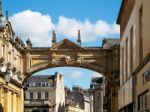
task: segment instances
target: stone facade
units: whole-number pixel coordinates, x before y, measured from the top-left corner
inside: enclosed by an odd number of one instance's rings
[[[93,112],[93,95],[91,89],[84,89],[83,92],[84,98],[84,102],[85,112]]]
[[[92,78],[91,83],[91,88],[93,95],[93,112],[103,112],[103,108],[104,94],[104,89],[103,85],[104,87],[103,77],[94,77],[96,78]]]
[[[150,97],[149,93],[150,89],[150,83],[149,79],[150,75],[150,34],[149,30],[150,28],[150,16],[149,12],[150,8],[150,1],[148,0],[123,0],[122,3],[117,23],[121,25],[121,31],[120,54],[120,79],[119,102],[119,108],[120,112],[149,112],[150,106]]]
[[[0,77],[0,112],[23,112],[23,89],[21,89],[21,86],[16,84],[17,83],[11,82],[7,85],[6,84],[4,80]],[[0,74],[0,75],[4,75],[2,74]]]
[[[2,11],[1,0],[0,2],[0,112],[22,112],[24,111],[23,104],[23,91],[21,82],[23,78],[23,70],[22,57],[22,53],[21,53],[24,48],[24,44],[23,43],[18,37],[14,40],[14,32],[9,21],[8,15],[5,17],[3,17]]]
[[[105,112],[117,112],[118,110],[118,96],[119,82],[120,80],[119,79],[120,73],[119,68],[120,64],[119,59],[120,53],[119,49],[120,51],[120,44],[119,46],[120,40],[118,39],[110,39],[104,38],[103,41],[102,46],[103,44],[103,48],[111,49],[111,54],[109,55],[111,58],[111,59],[107,61],[113,61],[113,63],[107,67],[113,69],[111,72],[111,78],[112,76],[111,80],[108,80],[107,77],[104,76],[103,79],[104,77],[104,102],[103,100],[104,108]]]
[[[117,51],[113,52],[112,51],[109,46],[101,47],[83,47],[67,39],[65,39],[53,45],[54,46],[48,47],[44,47],[40,48],[36,47],[29,47],[26,51],[24,55],[25,56],[24,61],[24,67],[25,71],[24,72],[26,73],[25,77],[30,76],[31,74],[41,70],[53,67],[59,67],[70,66],[86,68],[100,73],[104,75],[108,79],[112,79],[111,73],[113,72],[111,71],[117,70],[119,69],[116,63],[117,62],[111,61],[112,55],[117,55],[115,56],[116,60],[118,57],[118,53]],[[114,65],[113,67],[111,66]]]
[[[73,112],[83,112],[81,111],[88,112],[94,112],[92,111],[93,107],[93,104],[92,106],[93,102],[92,95],[90,91],[91,90],[84,90],[81,88],[77,86],[74,86],[72,89],[72,91],[69,91],[71,90],[66,88],[66,95],[65,93],[66,97],[66,101],[65,99],[66,103],[66,110],[72,112],[72,109],[74,109],[74,110]],[[74,111],[76,110],[82,110],[80,111]]]
[[[65,107],[65,112],[86,112],[84,110],[78,107],[78,105],[76,106],[72,105],[74,106],[71,105],[69,105]]]
[[[35,112],[33,111],[40,112],[64,112],[65,110],[65,92],[64,87],[63,76],[57,73],[54,74],[56,75],[38,75],[29,77],[24,84],[25,90],[25,99],[24,103],[25,107],[25,112]]]

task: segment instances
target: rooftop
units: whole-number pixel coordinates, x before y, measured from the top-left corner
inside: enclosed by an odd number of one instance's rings
[[[56,72],[54,75],[35,75],[31,76],[28,78],[27,79],[24,84],[25,87],[30,87],[28,86],[33,87],[31,86],[36,87],[43,86],[41,87],[45,86],[44,87],[50,86],[54,86],[55,84],[57,75],[61,76],[63,75],[61,75]]]

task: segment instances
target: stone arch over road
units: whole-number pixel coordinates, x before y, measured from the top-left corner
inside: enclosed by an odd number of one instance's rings
[[[65,67],[63,66],[79,67],[89,69],[97,72],[103,75],[109,80],[115,79],[115,75],[119,75],[119,46],[120,45],[111,43],[113,41],[105,43],[107,42],[103,41],[103,46],[101,47],[82,47],[79,45],[67,39],[65,39],[58,43],[57,43],[51,47],[34,47],[30,46],[32,45],[30,41],[27,42],[28,44],[27,48],[25,52],[23,60],[24,76],[24,80],[31,75],[36,72],[46,69],[56,67]]]

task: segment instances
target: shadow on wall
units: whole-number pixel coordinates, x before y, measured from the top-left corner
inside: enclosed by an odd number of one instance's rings
[[[3,112],[3,108],[1,102],[0,105],[0,112]]]
[[[58,112],[65,112],[65,108],[64,103],[63,105],[59,105]]]

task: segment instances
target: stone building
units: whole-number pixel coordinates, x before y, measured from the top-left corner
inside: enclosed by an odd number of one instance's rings
[[[104,90],[104,86],[103,88],[104,84],[103,81],[103,77],[93,77],[91,81],[91,85],[89,86],[91,86],[91,90],[93,95],[93,112],[103,112],[103,107],[104,93],[103,94]]]
[[[105,76],[103,80],[104,86],[103,90],[104,92],[103,91],[104,97],[104,99],[103,104],[104,104],[103,108],[105,111],[106,112],[117,112],[118,110],[118,94],[119,86],[120,78],[119,80],[120,73],[119,69],[120,63],[119,56],[120,58],[120,39],[116,39],[110,38],[109,39],[105,38],[103,40],[102,47],[105,49],[110,49],[111,54],[107,57],[111,57],[111,59],[106,61],[113,61],[114,63],[108,65],[108,67],[107,71],[109,71],[109,69],[114,69],[111,72],[111,79],[108,80]]]
[[[150,37],[150,30],[149,32],[150,26],[150,0],[122,0],[122,2],[118,18],[117,23],[120,24],[121,29],[120,56],[120,79],[119,102],[119,108],[120,112],[149,112],[150,106],[150,94],[149,96],[150,88]]]
[[[6,17],[3,16],[1,2],[0,0],[0,112],[23,112],[23,91],[21,81],[23,78],[23,74],[22,76],[23,71],[22,60],[22,53],[21,53],[24,48],[24,44],[22,40],[19,38],[14,39],[15,34],[9,21],[8,14],[7,10],[6,13]]]
[[[88,90],[84,90],[78,86],[74,86],[72,89],[72,91],[69,91],[71,90],[66,88],[66,95],[65,93],[66,97],[66,102],[65,100],[66,104],[66,110],[70,112],[71,112],[72,109],[76,110],[80,110],[81,111],[76,111],[74,112],[78,112],[82,111],[80,112],[84,111],[85,112],[93,112],[92,109],[92,103],[91,94],[89,94]],[[71,109],[70,111],[68,110]]]
[[[65,112],[85,112],[83,108],[82,110],[78,105],[67,105],[65,108]]]
[[[83,92],[84,98],[85,112],[93,112],[93,95],[91,89],[84,89]]]
[[[24,84],[25,90],[25,101],[24,99],[25,112],[64,112],[65,107],[65,95],[64,84],[63,77],[60,73],[59,75],[56,71],[55,75],[37,75],[29,77]]]

